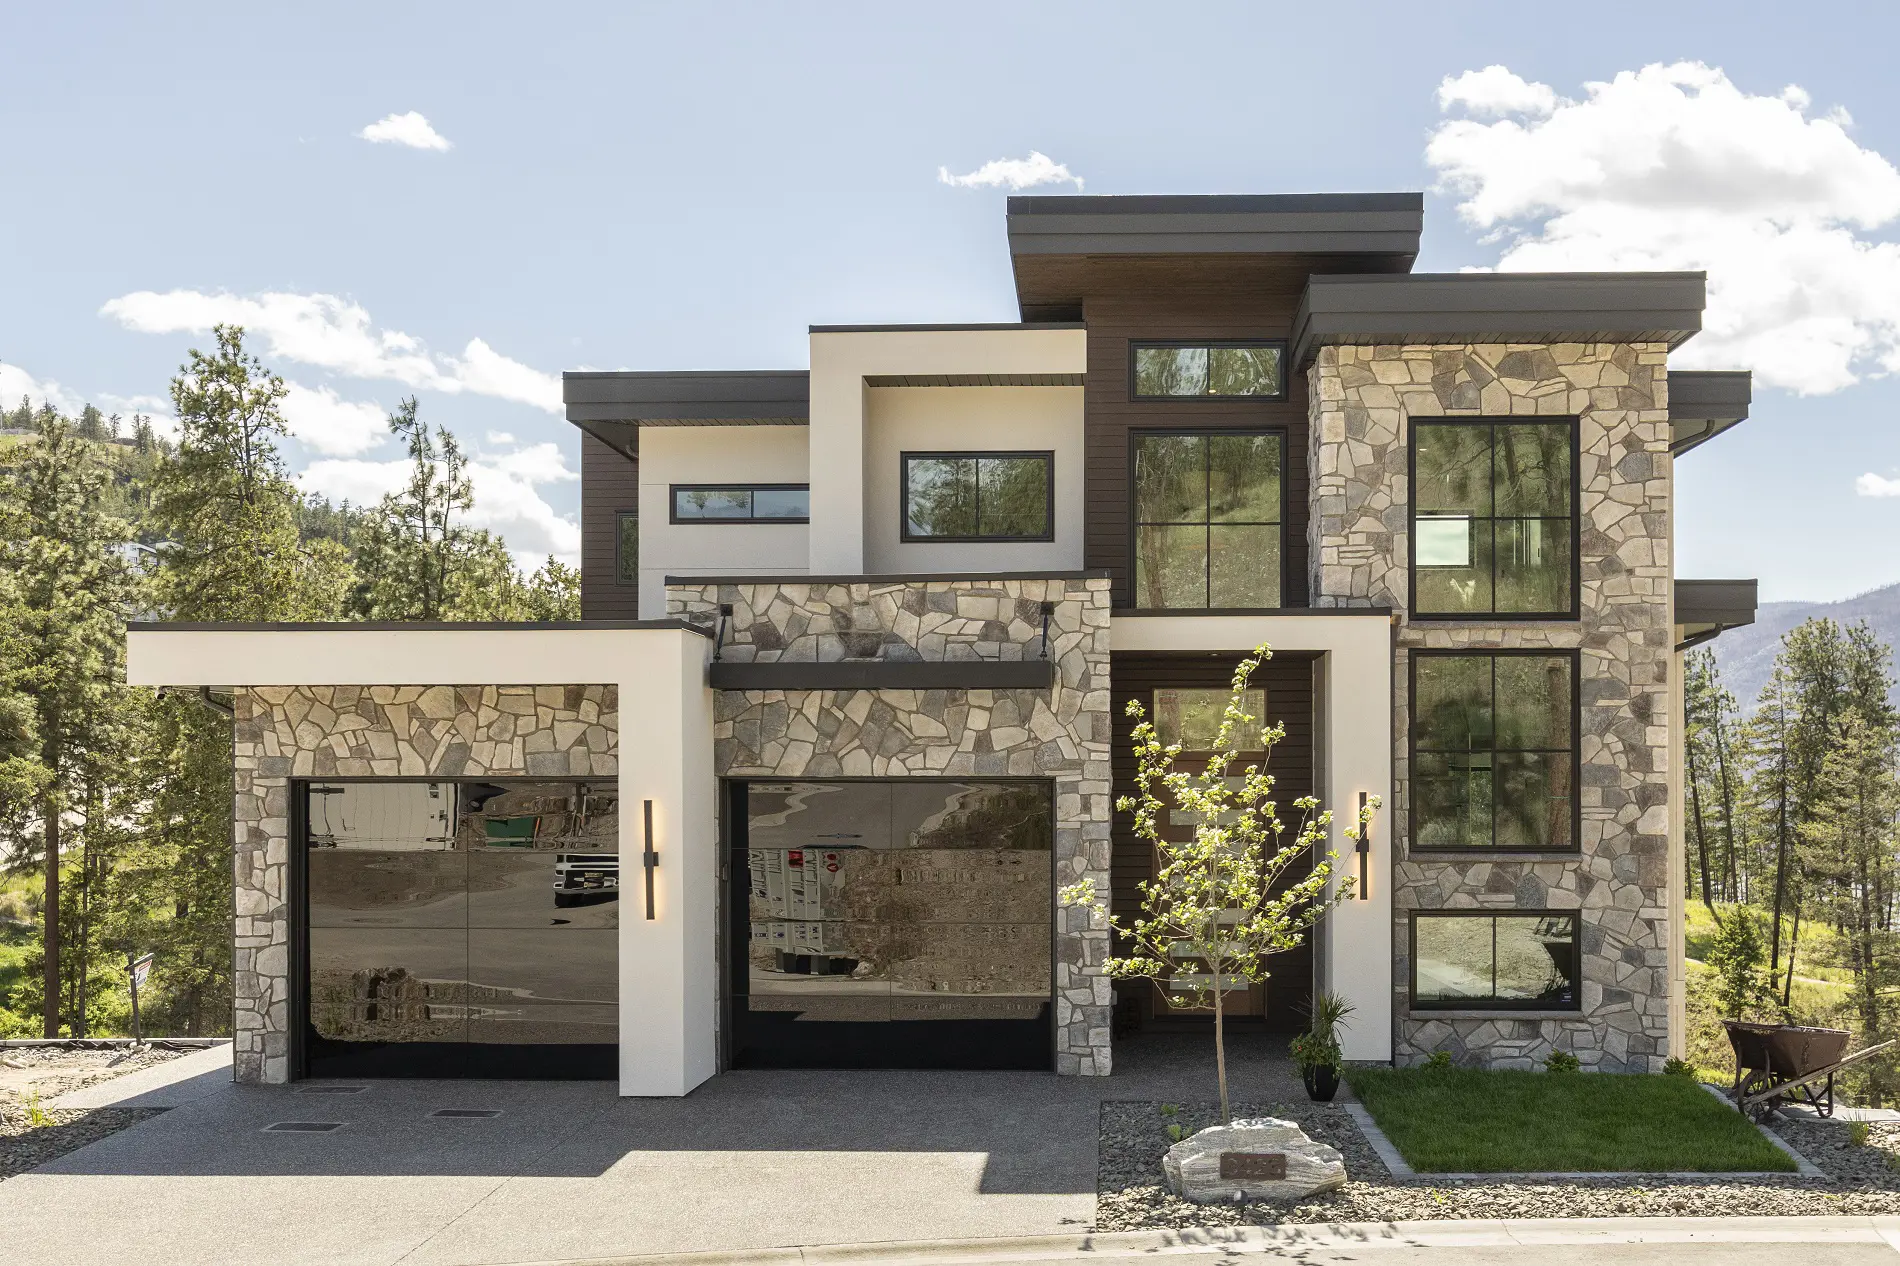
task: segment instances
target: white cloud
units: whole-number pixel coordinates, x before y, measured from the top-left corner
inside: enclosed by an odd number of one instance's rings
[[[578,480],[557,444],[542,442],[505,453],[472,457],[468,469],[475,505],[463,520],[468,526],[489,530],[504,538],[519,565],[532,571],[550,554],[571,565],[578,565],[581,529],[574,520],[558,513],[540,494],[539,485]],[[371,505],[405,485],[411,468],[408,460],[325,459],[314,462],[295,478],[304,490],[360,505]]]
[[[1473,114],[1496,116],[1518,113],[1536,116],[1549,115],[1560,101],[1555,92],[1546,85],[1526,81],[1502,65],[1495,64],[1478,71],[1468,71],[1456,77],[1445,77],[1436,92],[1441,111],[1459,104]]]
[[[376,403],[345,400],[327,386],[310,388],[294,382],[287,382],[287,393],[280,406],[290,431],[312,451],[331,457],[357,456],[376,447],[388,438],[387,415]]]
[[[36,407],[49,402],[65,416],[77,417],[87,401],[53,380],[38,380],[18,366],[0,363],[0,409],[16,409],[23,396],[31,399]],[[175,440],[179,434],[178,422],[170,413],[170,401],[161,397],[146,395],[123,396],[102,392],[92,400],[105,414],[121,414],[121,433],[130,436],[134,414],[144,414],[158,435]]]
[[[459,356],[430,353],[418,339],[399,331],[375,329],[365,308],[336,295],[268,292],[252,296],[177,290],[162,293],[141,290],[108,301],[99,311],[127,328],[145,333],[208,332],[216,323],[236,324],[264,339],[270,355],[354,377],[392,380],[410,387],[454,394],[466,392],[527,404],[557,414],[563,410],[559,377],[544,373],[498,353],[479,337],[470,340]]]
[[[1900,478],[1888,478],[1869,472],[1858,477],[1855,482],[1855,490],[1858,495],[1868,497],[1900,497]]]
[[[1027,159],[995,159],[968,173],[954,176],[946,167],[940,167],[938,177],[941,183],[964,188],[991,188],[1006,187],[1015,190],[1050,184],[1073,183],[1078,192],[1083,189],[1084,179],[1075,175],[1064,164],[1060,164],[1038,151],[1031,151]]]
[[[1750,367],[1763,384],[1809,394],[1837,391],[1869,375],[1900,370],[1900,244],[1870,240],[1862,234],[1900,218],[1900,173],[1885,157],[1848,137],[1844,111],[1809,117],[1809,95],[1794,86],[1769,96],[1744,93],[1717,68],[1685,61],[1618,73],[1612,81],[1584,84],[1585,98],[1571,101],[1496,66],[1447,80],[1439,90],[1444,108],[1507,116],[1489,124],[1458,117],[1439,124],[1425,151],[1442,191],[1459,196],[1461,217],[1502,247],[1496,266],[1504,270],[1707,270],[1710,294],[1702,332],[1671,360],[1682,367]]]
[[[487,443],[499,445],[512,445],[516,443],[515,436],[510,433],[496,430],[488,430],[484,436]]]
[[[365,127],[354,135],[373,143],[390,143],[423,150],[446,151],[452,148],[452,143],[436,131],[420,112],[411,111],[401,114],[391,114]]]

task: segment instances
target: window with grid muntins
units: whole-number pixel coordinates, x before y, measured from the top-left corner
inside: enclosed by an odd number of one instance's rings
[[[1279,432],[1223,431],[1139,433],[1134,437],[1134,607],[1153,609],[1272,609],[1282,603],[1284,438]]]
[[[1577,426],[1575,420],[1422,420],[1412,421],[1412,600],[1413,615],[1571,618],[1575,615],[1578,547],[1576,512]]]

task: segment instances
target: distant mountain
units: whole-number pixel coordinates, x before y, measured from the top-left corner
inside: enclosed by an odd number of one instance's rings
[[[1779,602],[1761,604],[1754,624],[1724,633],[1712,643],[1724,683],[1745,711],[1751,709],[1769,678],[1783,635],[1809,618],[1828,618],[1845,625],[1865,620],[1879,638],[1900,650],[1900,582],[1833,603]],[[1894,702],[1900,705],[1900,688],[1894,692]]]

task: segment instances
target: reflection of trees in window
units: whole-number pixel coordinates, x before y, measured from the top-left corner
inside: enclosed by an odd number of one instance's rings
[[[1416,422],[1413,428],[1413,612],[1420,614],[1506,613],[1504,614],[1571,614],[1576,552],[1572,488],[1576,432],[1573,421],[1552,422]]]
[[[1576,661],[1569,655],[1509,654],[1441,654],[1413,652],[1412,846],[1421,849],[1495,848],[1530,851],[1574,849],[1576,755],[1574,745]]]
[[[1231,690],[1223,688],[1162,688],[1154,691],[1152,714],[1157,734],[1165,745],[1180,743],[1185,753],[1213,753]],[[1249,689],[1243,693],[1243,709],[1251,721],[1232,736],[1239,752],[1259,751],[1259,737],[1266,724],[1265,690]]]
[[[1435,914],[1418,914],[1413,924],[1413,1006],[1422,1008],[1479,1006],[1503,1009],[1574,1009],[1577,1005],[1577,917],[1569,914]]]
[[[990,784],[965,787],[952,794],[943,812],[933,816],[912,833],[907,845],[920,849],[956,849],[967,848],[1051,851],[1053,843],[1052,807],[1046,787],[1031,785]]]
[[[809,488],[803,485],[711,486],[675,486],[671,488],[672,518],[678,522],[807,522],[809,518]]]
[[[1051,511],[1052,453],[939,453],[904,455],[904,538],[908,540],[1048,540],[1054,535]]]
[[[616,563],[617,577],[621,583],[637,583],[639,576],[639,523],[636,511],[622,511],[617,514]]]
[[[1221,431],[1201,433],[1138,435],[1135,450],[1135,606],[1143,608],[1274,608],[1281,604],[1282,436],[1270,433]]]
[[[1277,344],[1196,344],[1188,345],[1134,345],[1134,393],[1137,398],[1181,399],[1186,398],[1231,397],[1279,398],[1285,393],[1282,369],[1284,348]]]

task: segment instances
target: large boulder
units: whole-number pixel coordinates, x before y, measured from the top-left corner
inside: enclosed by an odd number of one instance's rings
[[[1295,1122],[1274,1118],[1236,1120],[1230,1125],[1209,1127],[1171,1146],[1164,1159],[1167,1185],[1172,1192],[1192,1201],[1204,1203],[1261,1200],[1290,1201],[1342,1187],[1347,1180],[1341,1152],[1331,1146],[1311,1140]]]

